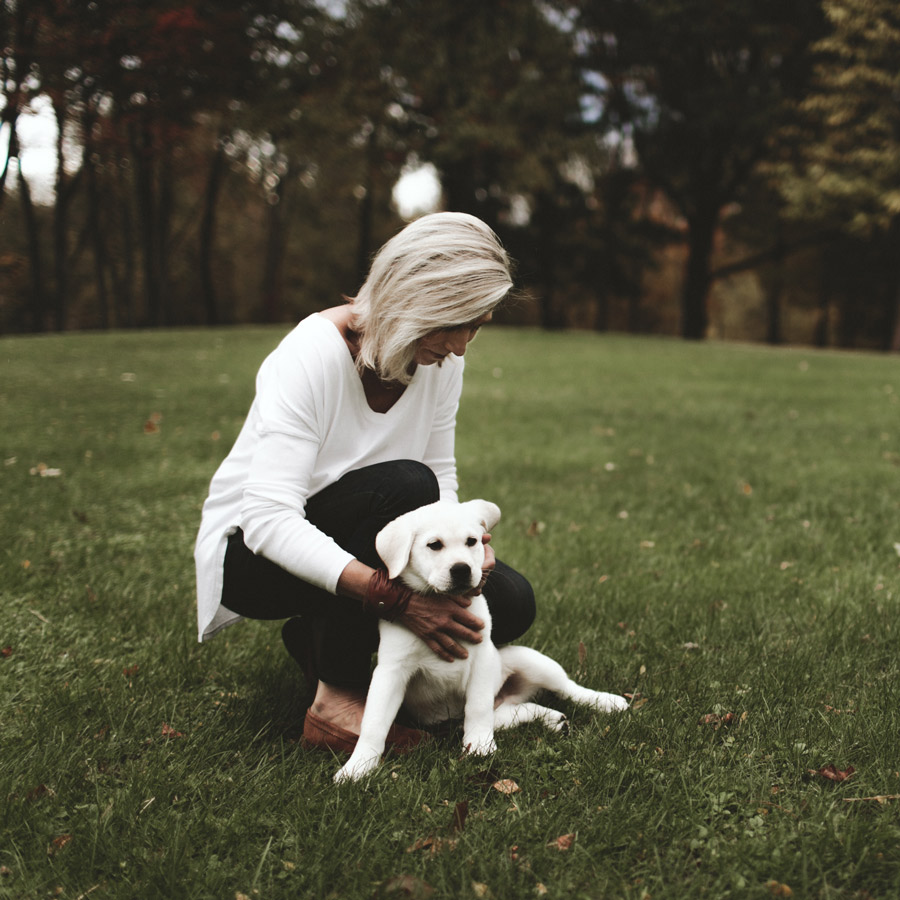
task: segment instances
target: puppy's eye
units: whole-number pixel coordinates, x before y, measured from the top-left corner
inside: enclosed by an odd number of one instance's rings
[[[472,537],[469,537],[466,541],[466,546],[471,547],[476,546],[478,542],[476,538]]]
[[[427,544],[428,549],[436,552],[441,550],[444,546],[442,542],[437,540]]]

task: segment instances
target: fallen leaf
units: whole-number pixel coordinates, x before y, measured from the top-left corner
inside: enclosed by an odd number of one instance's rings
[[[773,895],[779,897],[793,897],[793,890],[787,885],[774,880],[771,880],[766,883],[766,886]]]
[[[845,770],[840,770],[833,764],[829,764],[817,770],[809,770],[810,774],[818,775],[828,780],[836,782],[842,782],[850,778],[855,772],[855,768],[851,765]]]
[[[417,839],[413,844],[406,848],[406,853],[413,853],[422,850],[429,850],[433,854],[437,853],[441,848],[442,841],[432,836]]]
[[[701,724],[712,725],[716,731],[721,727],[730,725],[734,721],[735,717],[734,714],[729,712],[723,715],[715,714],[714,713],[703,716],[700,721]]]
[[[63,474],[61,469],[48,467],[46,463],[41,462],[34,467],[30,469],[30,475],[38,475],[43,478],[50,477],[58,477]]]
[[[123,668],[123,676],[130,677],[137,673],[140,665],[136,664],[131,666]]]
[[[411,900],[427,900],[434,892],[434,888],[422,880],[409,875],[402,875],[391,878],[384,883],[380,892],[381,897],[394,897],[411,898]]]
[[[542,882],[538,882],[535,887],[535,893],[541,896],[545,895],[549,892],[547,888]]]
[[[549,847],[564,852],[569,850],[573,844],[576,838],[576,833],[569,833],[560,836],[546,845]]]
[[[583,641],[579,641],[578,654],[579,664],[583,665],[586,659],[587,652],[586,647]]]
[[[481,898],[491,898],[493,895],[488,885],[480,882],[473,881],[471,886],[476,897]]]
[[[72,834],[62,834],[53,839],[48,849],[48,855],[52,855],[62,849],[70,843],[72,839]]]
[[[889,795],[877,795],[865,797],[860,797],[844,798],[844,802],[876,802],[880,804],[883,804],[890,801],[900,800],[900,794],[893,794]]]
[[[502,779],[494,782],[492,785],[493,788],[501,793],[509,795],[520,791],[520,788],[514,780],[510,779]]]
[[[177,738],[184,737],[182,733],[177,731],[167,723],[163,722],[162,725],[162,731],[161,733],[164,738]]]
[[[749,483],[743,482],[741,486],[742,493],[747,496],[752,495],[753,491],[752,487]]]
[[[143,430],[145,434],[154,434],[159,433],[160,430],[159,425],[151,420],[148,420],[144,423]]]
[[[45,784],[41,783],[27,793],[25,800],[33,801],[45,796],[54,797],[55,793],[52,789],[48,788]]]
[[[3,658],[7,658],[12,654],[13,650],[11,646],[6,646],[0,650],[0,654]]]
[[[535,537],[543,533],[546,527],[545,523],[536,521],[533,521],[528,528],[526,533],[528,537]]]

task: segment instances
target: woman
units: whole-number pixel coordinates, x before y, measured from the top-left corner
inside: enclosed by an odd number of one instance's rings
[[[196,545],[199,638],[204,641],[239,618],[288,619],[281,633],[288,650],[300,664],[315,695],[303,728],[307,744],[351,751],[359,732],[373,653],[378,647],[377,617],[396,619],[422,638],[435,653],[448,661],[468,655],[461,641],[478,642],[484,623],[467,610],[470,598],[424,598],[387,579],[374,546],[376,532],[398,515],[439,499],[458,499],[454,436],[466,347],[511,288],[509,261],[495,234],[480,219],[460,213],[439,213],[415,220],[381,248],[356,299],[305,318],[264,362],[258,374],[256,395],[238,440],[212,480]],[[484,588],[492,617],[493,640],[503,644],[523,634],[534,619],[534,597],[527,580],[494,558],[488,546],[486,566],[492,570]],[[396,725],[388,739],[397,746],[415,745],[422,733]]]

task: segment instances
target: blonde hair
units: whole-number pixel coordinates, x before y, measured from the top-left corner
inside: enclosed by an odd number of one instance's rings
[[[361,369],[370,368],[383,380],[409,383],[411,376],[408,371],[414,359],[417,342],[428,334],[473,323],[492,311],[513,287],[509,259],[495,233],[481,220],[468,214],[445,212],[423,216],[408,225],[385,244],[374,258],[366,280],[353,300],[353,326],[361,341],[356,363]]]

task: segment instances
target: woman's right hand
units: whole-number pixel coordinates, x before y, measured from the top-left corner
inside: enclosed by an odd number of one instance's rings
[[[414,593],[405,610],[396,620],[418,636],[434,653],[447,662],[467,658],[468,652],[461,642],[478,643],[483,639],[481,631],[484,627],[484,621],[467,610],[473,599],[464,596],[433,595],[428,597]]]
[[[392,619],[401,623],[421,639],[440,658],[448,662],[467,658],[468,652],[461,642],[478,643],[484,640],[481,632],[485,625],[484,621],[467,610],[472,602],[471,596],[432,595],[428,597],[411,591],[403,612]],[[376,570],[354,559],[344,570],[338,583],[338,594],[365,601]]]

